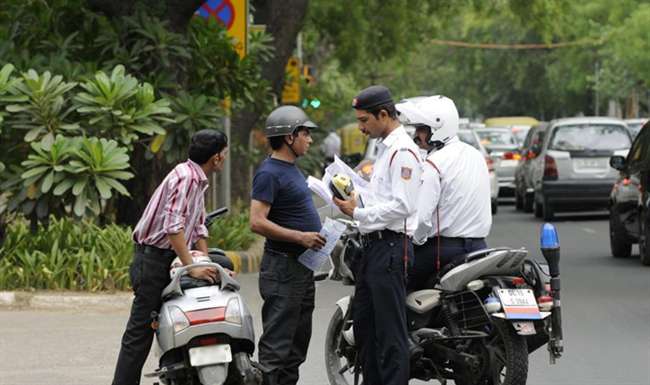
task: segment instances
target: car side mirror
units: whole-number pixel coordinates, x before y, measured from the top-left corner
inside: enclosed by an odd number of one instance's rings
[[[610,159],[609,163],[611,167],[619,171],[621,171],[625,169],[626,165],[626,161],[625,157],[618,155],[614,155],[616,156],[611,156]]]

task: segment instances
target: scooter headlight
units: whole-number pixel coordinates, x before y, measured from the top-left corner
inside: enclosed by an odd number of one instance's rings
[[[174,306],[170,310],[170,319],[171,319],[174,331],[176,333],[180,332],[190,326],[190,323],[183,311],[179,308]]]
[[[230,299],[227,305],[225,315],[225,321],[231,323],[242,325],[242,320],[240,303],[239,299],[235,297]]]

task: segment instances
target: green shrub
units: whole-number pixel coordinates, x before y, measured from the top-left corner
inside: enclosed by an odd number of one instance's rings
[[[78,221],[68,218],[58,219],[51,217],[48,229],[40,225],[36,234],[32,234],[26,221],[15,221],[8,226],[5,242],[0,249],[0,289],[50,289],[57,290],[64,289],[94,291],[103,290],[123,290],[129,287],[128,268],[133,256],[133,245],[130,228],[111,225],[101,227],[87,221]]]
[[[28,221],[24,220],[15,220],[7,226],[6,237],[0,249],[0,290],[29,289],[100,291],[105,290],[127,290],[130,286],[128,271],[133,255],[132,228],[115,225],[99,226],[90,221],[67,218],[58,219],[51,215],[48,227],[39,226],[37,233],[30,233]],[[217,220],[210,228],[210,246],[230,250],[246,250],[256,238],[249,229],[247,211],[242,211]]]
[[[218,219],[212,224],[209,230],[210,234],[209,243],[209,247],[217,247],[226,250],[246,250],[255,241],[255,235],[250,231],[249,220],[249,210],[243,210]]]

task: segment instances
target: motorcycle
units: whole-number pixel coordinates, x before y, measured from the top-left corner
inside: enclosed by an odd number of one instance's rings
[[[460,264],[444,266],[436,283],[429,289],[408,293],[406,300],[409,339],[420,349],[411,349],[410,366],[410,378],[426,381],[437,380],[444,385],[449,379],[461,385],[480,384],[518,385],[527,383],[528,355],[546,344],[553,364],[563,353],[560,298],[559,243],[555,226],[546,223],[542,228],[541,249],[548,264],[541,264],[529,257],[526,249],[494,248],[477,251],[466,255]],[[326,370],[331,385],[359,384],[361,373],[355,343],[352,313],[353,295],[340,299],[329,323],[325,345]],[[345,285],[354,285],[354,267],[360,248],[359,233],[352,221],[340,220],[349,227],[342,237],[340,248],[332,253],[330,279],[339,280]]]
[[[176,268],[172,281],[162,292],[163,304],[159,312],[152,314],[152,326],[156,331],[156,339],[159,352],[159,368],[144,377],[157,377],[164,385],[257,385],[261,383],[261,370],[251,359],[255,346],[255,341],[252,316],[239,292],[241,286],[225,269],[233,270],[233,264],[221,249],[209,249],[208,261]],[[219,280],[214,284],[188,276],[190,269],[204,266],[214,267],[217,271]],[[219,216],[227,212],[227,208],[223,208],[206,215],[207,228]]]

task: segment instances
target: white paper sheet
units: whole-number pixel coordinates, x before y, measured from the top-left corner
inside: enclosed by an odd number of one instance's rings
[[[337,174],[341,174],[346,175],[351,178],[353,184],[354,190],[357,195],[357,203],[359,207],[363,207],[365,202],[371,199],[371,193],[368,187],[368,182],[359,175],[339,158],[335,156],[334,162],[329,165],[325,170],[322,180],[320,180],[312,176],[307,177],[307,183],[309,188],[331,206],[334,207],[333,199],[333,195],[329,187],[332,177]]]
[[[308,249],[298,257],[298,261],[313,271],[318,271],[327,260],[333,249],[346,228],[346,225],[330,218],[326,218],[325,222],[322,227],[320,233],[326,240],[325,246],[319,250]]]

